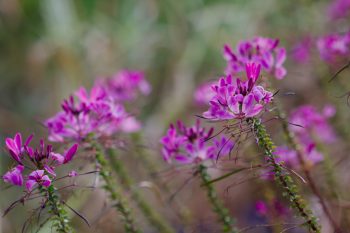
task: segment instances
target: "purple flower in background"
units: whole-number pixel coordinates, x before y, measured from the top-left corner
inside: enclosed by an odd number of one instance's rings
[[[14,185],[18,186],[22,186],[23,184],[23,178],[22,173],[24,169],[24,166],[20,165],[18,165],[12,169],[4,174],[3,177],[4,182]]]
[[[333,0],[333,2],[329,5],[328,10],[328,14],[331,19],[337,19],[346,17],[350,12],[350,0]]]
[[[267,205],[264,201],[260,200],[256,202],[255,205],[255,209],[258,214],[264,216],[268,213],[268,209]]]
[[[195,91],[194,96],[195,103],[200,106],[204,106],[208,105],[209,101],[215,96],[215,92],[212,91],[212,86],[216,83],[214,82],[208,82],[200,85],[198,87]]]
[[[268,203],[264,201],[260,200],[256,201],[255,205],[255,209],[258,214],[262,216],[272,216],[287,217],[288,213],[288,207],[286,207],[283,203],[276,199],[273,199]]]
[[[306,37],[294,46],[292,50],[292,56],[293,60],[299,63],[304,64],[309,62],[311,57],[311,51],[313,42],[311,37]]]
[[[232,149],[234,145],[232,142],[223,137],[221,140],[216,141],[213,143],[209,140],[212,135],[214,129],[212,127],[208,130],[200,126],[200,121],[198,120],[194,126],[188,127],[184,125],[181,121],[178,121],[176,126],[171,125],[167,133],[160,141],[163,146],[162,151],[164,160],[170,163],[173,159],[180,163],[184,164],[195,163],[199,163],[206,160],[215,159],[221,155],[227,155]]]
[[[29,144],[33,136],[31,134],[22,147],[21,134],[17,133],[14,139],[8,138],[6,140],[6,146],[8,147],[10,155],[17,164],[14,168],[11,169],[2,176],[4,182],[9,183],[13,185],[20,186],[25,182],[28,191],[31,191],[35,184],[39,184],[43,186],[48,187],[51,183],[51,177],[55,177],[56,175],[55,171],[56,167],[69,163],[73,158],[77,151],[79,145],[75,144],[72,146],[62,155],[53,151],[52,145],[45,146],[44,141],[40,139],[40,146],[37,148],[30,147]],[[30,173],[27,177],[23,176],[24,171]],[[14,158],[13,153],[20,155]]]
[[[288,146],[280,146],[278,147],[277,147],[274,153],[276,155],[276,159],[279,163],[283,162],[287,166],[293,168],[299,168],[300,164],[298,156],[296,151],[287,147]],[[302,143],[300,143],[303,158],[307,163],[309,165],[314,165],[322,161],[323,159],[323,155],[316,148],[315,144],[313,143],[306,144]]]
[[[264,106],[272,101],[272,93],[267,91],[261,86],[256,85],[256,82],[260,74],[260,65],[253,64],[246,64],[246,70],[247,80],[243,82],[240,78],[233,79],[231,75],[229,75],[220,79],[217,84],[212,86],[212,92],[214,92],[214,96],[209,103],[210,105],[209,110],[203,113],[203,116],[209,119],[214,120],[242,119],[258,115],[263,110]]]
[[[261,65],[262,69],[271,74],[278,79],[283,79],[287,73],[286,69],[284,68],[283,64],[286,58],[286,52],[285,48],[278,47],[279,43],[279,39],[275,39],[260,37],[256,37],[251,40],[244,41],[239,43],[235,52],[229,45],[224,45],[224,57],[227,61],[226,74],[229,75],[234,75],[242,71],[244,71],[246,63],[256,63]]]
[[[321,37],[317,40],[317,47],[319,51],[321,58],[328,62],[332,63],[336,61],[337,59],[344,58],[348,57],[350,53],[350,32],[349,32],[345,34],[332,34]]]
[[[49,140],[54,141],[61,142],[69,140],[79,142],[83,140],[90,135],[95,137],[99,137],[105,135],[111,135],[119,131],[128,132],[134,132],[140,129],[140,124],[134,117],[127,113],[123,105],[107,92],[105,87],[96,85],[91,89],[90,93],[83,87],[79,88],[75,93],[75,99],[72,95],[69,100],[65,100],[62,105],[63,110],[45,121],[45,124],[49,131]]]
[[[99,80],[106,89],[108,93],[114,100],[123,102],[124,101],[128,101],[133,100],[137,98],[139,93],[144,95],[148,95],[151,91],[151,86],[146,80],[143,73],[139,71],[127,70],[122,70],[111,77],[107,79]]]
[[[337,138],[332,126],[328,123],[328,119],[335,114],[335,108],[330,105],[325,106],[322,112],[317,111],[315,107],[311,105],[303,105],[294,110],[290,115],[289,122],[291,122],[290,128],[296,135],[299,141],[304,144],[311,144],[315,141],[328,144],[333,143]]]

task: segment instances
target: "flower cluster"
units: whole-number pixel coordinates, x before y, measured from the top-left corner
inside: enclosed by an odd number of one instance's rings
[[[275,149],[274,155],[275,153],[276,157],[276,161],[285,163],[286,166],[293,168],[299,168],[300,166],[300,162],[296,151],[286,146],[280,146]],[[323,155],[317,150],[316,145],[315,143],[311,143],[307,144],[301,144],[301,149],[304,157],[303,158],[308,165],[313,165],[318,163],[322,161],[323,159]]]
[[[99,83],[105,87],[108,94],[110,96],[115,100],[121,102],[128,101],[136,99],[139,93],[144,94],[142,95],[147,95],[151,92],[151,88],[150,84],[146,81],[143,73],[139,71],[127,70],[123,70],[106,79],[99,79]]]
[[[324,159],[322,153],[317,150],[316,146],[316,142],[328,144],[333,143],[337,138],[335,133],[333,129],[328,122],[328,118],[332,117],[335,113],[335,109],[330,105],[325,106],[322,113],[318,112],[314,106],[308,105],[304,105],[294,110],[291,114],[289,120],[292,124],[290,125],[290,129],[295,135],[298,142],[301,147],[304,157],[304,158],[308,164],[316,164]],[[293,167],[297,167],[300,165],[299,160],[295,151],[285,146],[281,146],[276,149],[275,153],[279,161],[284,161],[288,166]]]
[[[209,140],[213,133],[214,129],[212,127],[208,130],[201,126],[199,119],[194,126],[187,127],[180,121],[178,121],[176,126],[172,124],[168,130],[166,135],[162,137],[161,142],[163,146],[162,151],[164,160],[169,162],[173,159],[180,163],[184,164],[193,163],[199,163],[206,160],[215,159],[221,155],[227,155],[232,149],[235,144],[224,137],[223,136],[220,140],[214,139],[213,142]]]
[[[286,69],[282,66],[286,58],[286,52],[285,48],[278,47],[279,43],[278,39],[267,38],[261,37],[256,37],[251,40],[243,41],[238,44],[236,53],[235,53],[229,45],[224,45],[224,56],[227,61],[226,74],[235,74],[244,70],[245,68],[245,64],[253,62],[261,65],[264,70],[271,74],[278,79],[283,79],[287,73]]]
[[[329,62],[333,62],[340,58],[349,56],[350,52],[350,32],[343,34],[332,34],[321,37],[317,40],[317,47],[319,51],[321,58]]]
[[[331,19],[337,19],[346,17],[349,13],[350,15],[350,0],[333,0],[328,9],[328,13]]]
[[[258,115],[263,109],[265,105],[271,102],[273,96],[271,92],[265,90],[262,86],[256,85],[257,80],[260,74],[260,64],[248,63],[246,66],[246,72],[247,80],[243,81],[238,78],[234,79],[231,75],[221,78],[217,84],[212,86],[212,90],[215,95],[209,103],[210,105],[209,110],[203,113],[203,116],[209,119],[214,120],[242,119]]]
[[[51,184],[52,180],[56,175],[55,171],[56,167],[69,163],[73,158],[78,148],[78,144],[75,144],[65,151],[63,155],[53,151],[52,145],[48,145],[45,147],[44,141],[40,139],[40,147],[35,149],[29,146],[33,136],[29,136],[27,140],[23,143],[21,134],[17,133],[14,138],[6,138],[6,146],[12,158],[16,163],[17,165],[4,174],[2,178],[7,183],[17,186],[21,186],[25,183],[26,188],[29,192],[33,190],[36,185],[40,186],[49,187]],[[69,172],[70,176],[74,176],[75,172]],[[24,176],[24,172],[28,173],[28,175]]]
[[[148,84],[144,79],[142,73],[134,71],[124,71],[117,74],[114,78],[97,82],[89,93],[82,87],[76,91],[74,96],[72,95],[68,100],[64,100],[62,104],[62,110],[53,117],[46,120],[45,124],[49,131],[49,140],[61,142],[67,140],[80,141],[84,140],[87,136],[92,134],[96,137],[107,135],[111,135],[119,131],[128,132],[134,132],[139,130],[140,124],[137,120],[126,111],[122,101],[129,100],[135,97],[139,88],[143,93],[147,93],[151,90]]]
[[[308,144],[312,143],[316,140],[317,142],[329,144],[334,142],[337,138],[335,132],[327,120],[335,115],[335,108],[330,105],[326,105],[320,113],[314,106],[310,105],[304,105],[295,109],[290,115],[289,121],[293,124],[290,125],[290,130],[294,132],[301,143]]]

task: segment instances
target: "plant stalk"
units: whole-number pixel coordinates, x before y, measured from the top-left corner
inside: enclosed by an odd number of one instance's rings
[[[212,205],[214,211],[217,215],[219,219],[223,226],[222,231],[222,232],[227,233],[238,233],[238,231],[234,226],[234,219],[230,217],[228,209],[225,208],[222,203],[219,199],[217,194],[212,183],[210,182],[211,180],[210,176],[207,172],[207,167],[202,164],[198,166],[198,171],[202,180],[204,188],[206,188],[207,194],[209,200]]]
[[[109,156],[112,166],[114,172],[119,176],[120,182],[126,190],[131,191],[131,197],[137,204],[144,216],[150,224],[160,232],[165,233],[173,233],[175,232],[159,214],[151,208],[148,204],[142,197],[138,190],[132,188],[133,184],[134,183],[132,179],[127,173],[123,164],[118,157],[116,152],[113,148],[108,151]]]
[[[305,202],[301,197],[293,180],[289,175],[284,172],[285,169],[275,160],[275,156],[273,155],[274,147],[275,147],[272,141],[270,135],[266,131],[264,126],[259,119],[253,118],[247,120],[252,124],[252,129],[256,137],[257,142],[260,148],[263,150],[268,162],[273,169],[276,179],[278,180],[285,192],[284,194],[289,197],[290,201],[301,217],[305,218],[305,224],[308,228],[310,232],[316,233],[320,233],[320,227],[318,223],[316,218],[312,212],[307,206]]]

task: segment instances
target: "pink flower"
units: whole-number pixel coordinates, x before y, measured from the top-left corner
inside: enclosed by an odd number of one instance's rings
[[[137,98],[139,92],[144,95],[148,95],[151,91],[151,86],[146,80],[143,73],[139,71],[127,70],[122,70],[111,77],[105,80],[99,80],[105,88],[109,95],[115,100],[120,102],[133,100]]]
[[[271,74],[278,79],[283,79],[287,73],[285,67],[284,69],[283,64],[286,58],[286,52],[285,48],[278,47],[279,41],[278,39],[274,39],[261,37],[256,37],[251,40],[244,41],[239,43],[235,52],[231,48],[228,44],[224,46],[224,57],[227,62],[226,74],[229,75],[230,74],[234,75],[244,70],[246,63],[256,63],[262,66],[263,70],[264,70]]]
[[[255,205],[255,209],[258,214],[264,216],[268,213],[268,208],[265,202],[260,200],[256,202]]]
[[[328,13],[330,18],[333,19],[337,19],[345,17],[350,13],[350,0],[333,0],[328,9]]]
[[[317,40],[317,47],[319,51],[321,58],[328,62],[332,63],[336,61],[337,59],[342,58],[346,58],[349,56],[350,52],[350,32],[346,33],[348,34],[332,34],[321,37]]]
[[[198,120],[196,124],[191,127],[186,127],[180,120],[177,124],[177,127],[171,125],[167,133],[160,141],[163,146],[162,151],[164,160],[169,162],[173,159],[182,164],[199,163],[206,160],[215,159],[221,155],[227,155],[231,151],[234,143],[227,140],[224,136],[221,140],[215,140],[213,145],[209,140],[213,132],[213,127],[208,130],[200,126],[200,121]]]
[[[37,183],[44,186],[48,186],[51,181],[50,176],[55,177],[56,175],[55,171],[56,167],[69,163],[73,158],[76,153],[78,148],[78,144],[75,144],[65,151],[63,155],[54,152],[51,144],[46,146],[43,140],[40,140],[40,146],[34,149],[28,146],[32,138],[32,135],[28,138],[23,146],[22,145],[20,133],[17,133],[14,140],[10,139],[6,139],[6,143],[9,148],[10,154],[16,153],[20,155],[20,160],[17,159],[17,157],[13,157],[14,160],[18,165],[7,172],[3,177],[4,181],[13,185],[22,186],[23,182],[25,181],[28,190],[32,190],[33,186]],[[24,179],[22,174],[25,170],[32,173],[28,177]],[[46,175],[43,174],[46,172]]]
[[[204,83],[199,86],[198,87],[195,91],[194,96],[195,103],[199,106],[203,106],[208,105],[209,101],[215,96],[215,93],[211,91],[212,86],[216,83],[214,82],[206,82],[208,83]]]
[[[238,77],[234,82],[231,75],[226,76],[225,78],[221,78],[217,84],[212,86],[212,91],[215,95],[209,103],[209,110],[203,113],[203,116],[209,119],[216,120],[241,119],[256,116],[263,110],[264,106],[272,101],[272,93],[267,91],[261,86],[256,85],[256,82],[260,74],[260,65],[253,64],[246,64],[247,81],[242,81]]]
[[[301,143],[306,144],[310,144],[315,141],[319,141],[323,143],[329,144],[334,142],[337,138],[337,137],[332,127],[328,122],[328,118],[333,116],[335,113],[335,109],[331,106],[327,104],[322,112],[317,111],[315,107],[311,105],[304,105],[299,107],[292,111],[290,115],[289,122],[291,122],[290,129],[295,133]]]
[[[24,166],[20,165],[18,165],[9,171],[4,174],[3,177],[4,182],[12,184],[12,185],[21,186],[23,185],[23,178],[22,173],[24,169]]]
[[[125,110],[124,106],[115,99],[107,90],[107,86],[94,85],[89,95],[87,90],[82,87],[77,91],[75,92],[76,98],[70,96],[70,100],[65,100],[62,105],[63,110],[52,117],[46,120],[45,124],[49,131],[49,140],[58,142],[71,141],[82,142],[87,136],[92,136],[96,138],[103,136],[108,136],[120,131],[127,132],[134,132],[139,130],[141,126],[139,122]]]
[[[301,64],[304,64],[310,62],[312,44],[313,42],[311,38],[310,37],[306,37],[294,46],[292,50],[292,56],[293,60]]]
[[[28,179],[26,182],[26,187],[28,191],[31,191],[33,188],[35,184],[37,184],[41,185],[45,187],[49,187],[51,184],[51,179],[48,177],[49,176],[44,174],[44,170],[35,170],[29,174]]]
[[[17,133],[14,138],[15,139],[9,138],[7,138],[5,142],[6,142],[6,146],[9,151],[9,152],[13,159],[19,163],[21,163],[21,159],[24,148],[28,146],[33,137],[33,135],[30,135],[27,139],[23,146],[22,143],[22,137],[20,133]]]

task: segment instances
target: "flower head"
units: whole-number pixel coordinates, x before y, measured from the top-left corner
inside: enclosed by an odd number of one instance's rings
[[[306,144],[311,144],[315,141],[319,141],[323,143],[329,144],[334,142],[337,138],[332,126],[328,123],[328,119],[334,115],[335,111],[334,106],[326,105],[321,113],[315,107],[311,105],[304,105],[297,108],[291,113],[289,118],[289,122],[291,122],[290,128],[296,135],[301,143]]]
[[[328,14],[331,19],[337,19],[345,17],[349,14],[350,14],[350,0],[333,0],[328,9]]]
[[[114,99],[121,102],[126,101],[134,100],[138,95],[140,93],[144,95],[148,95],[151,91],[151,86],[146,80],[143,73],[139,71],[127,70],[123,70],[113,75],[110,79],[100,80],[103,86],[105,86],[108,93]]]
[[[49,131],[49,140],[61,142],[66,141],[75,141],[79,142],[91,135],[98,137],[105,135],[111,135],[118,131],[131,132],[139,130],[140,125],[134,117],[127,113],[123,105],[120,103],[109,94],[104,86],[95,85],[91,90],[89,95],[85,88],[81,87],[75,93],[75,97],[71,96],[68,100],[63,101],[62,107],[64,111],[61,111],[54,116],[46,120],[45,124]]]
[[[69,163],[73,158],[76,153],[78,148],[78,144],[75,144],[65,151],[63,155],[54,152],[52,145],[45,146],[44,140],[40,140],[40,144],[38,148],[33,148],[29,146],[32,136],[29,137],[26,142],[23,146],[21,140],[20,133],[17,133],[15,137],[15,148],[13,147],[12,140],[14,139],[8,138],[6,140],[6,144],[9,149],[11,156],[17,165],[4,174],[2,178],[7,183],[18,186],[22,186],[25,181],[25,183],[28,191],[31,191],[35,184],[44,185],[42,186],[48,187],[52,181],[50,177],[55,177],[56,175],[55,171],[56,167]],[[23,176],[24,171],[25,172],[30,172],[29,177]],[[18,154],[17,158],[13,156],[14,152],[13,151],[12,149],[17,149],[14,154]]]
[[[243,41],[238,44],[236,52],[228,45],[224,45],[224,57],[227,61],[227,66],[226,71],[226,75],[239,73],[245,69],[245,63],[256,63],[262,66],[262,69],[266,71],[271,74],[278,79],[283,79],[287,73],[285,67],[284,69],[283,64],[286,58],[286,52],[285,48],[278,47],[279,41],[278,39],[274,39],[261,37],[256,37],[251,40]]]
[[[195,125],[190,127],[186,127],[181,121],[178,121],[177,125],[171,125],[166,135],[160,141],[163,146],[162,151],[164,160],[169,162],[173,159],[180,163],[198,163],[206,160],[215,159],[219,154],[226,155],[230,152],[234,145],[231,141],[229,141],[224,137],[220,140],[215,140],[213,144],[209,140],[213,132],[213,127],[208,130],[200,126],[200,121],[198,120]]]
[[[231,75],[221,78],[217,84],[212,86],[212,91],[214,92],[214,96],[209,103],[210,105],[209,110],[203,113],[203,116],[210,119],[215,120],[240,119],[252,117],[258,115],[263,110],[264,106],[272,101],[272,93],[267,91],[261,86],[255,85],[260,74],[260,65],[247,63],[246,66],[247,81],[243,81],[239,78],[233,79]]]
[[[317,40],[317,47],[319,51],[321,58],[328,62],[332,63],[333,62],[340,58],[345,58],[349,56],[350,52],[350,32],[349,32],[345,34],[331,34],[321,37]]]

